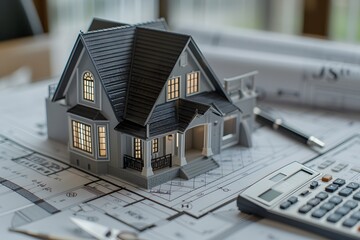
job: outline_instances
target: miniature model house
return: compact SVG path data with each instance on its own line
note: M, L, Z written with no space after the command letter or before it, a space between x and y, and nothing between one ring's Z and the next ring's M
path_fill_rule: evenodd
M134 25L128 25L100 20L94 20L88 32L79 35L58 85L49 87L49 97L46 102L49 138L68 144L71 163L89 171L100 174L110 174L146 188L150 188L177 177L189 179L219 166L211 157L222 149L238 144L251 145L252 111L255 104L255 97L253 86L243 83L241 79L228 79L224 86L213 73L191 36L169 32L163 20Z

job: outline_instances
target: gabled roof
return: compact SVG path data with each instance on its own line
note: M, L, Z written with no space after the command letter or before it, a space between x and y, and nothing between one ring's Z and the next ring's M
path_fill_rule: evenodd
M130 24L116 22L103 19L99 18L93 18L93 19L88 29L88 31L92 31L97 30L110 28L124 26Z
M230 102L223 96L216 92L204 92L199 94L198 94L188 97L188 101L189 100L201 103L206 105L210 105L214 107L216 109L223 115L225 115L238 110L240 109Z
M125 119L129 120L141 125L145 125L160 93L168 79L174 67L182 52L186 47L191 36L143 28L136 28L136 34L133 59L130 76L130 82L126 107Z
M132 26L129 25L84 33L80 33L64 71L60 79L59 85L54 94L53 101L61 100L64 96L66 87L70 78L72 72L84 46L86 48L100 77L101 82L109 99L111 105L116 116L119 121L122 120L125 104L126 93L128 86L128 81L129 77L134 40L136 26L140 26L150 28L159 28L166 31L167 26L164 19L140 24Z
M217 114L222 115L237 110L224 90L220 82L212 71L193 39L189 36L165 31L167 26L163 19L151 22L135 25L122 25L118 27L113 27L84 33L80 33L52 100L56 101L64 98L66 89L81 52L85 49L94 65L116 117L120 124L115 128L124 132L132 133L140 137L157 134L172 130L184 131L193 118L199 114L203 114L210 109ZM217 92L196 94L188 100L180 99L156 106L155 104L181 54L187 48L188 48L214 87ZM115 22L105 23L100 20L94 20L93 27L98 28L112 26ZM155 120L164 117L163 122ZM149 130L144 126L149 123Z
M149 120L149 124L148 137L146 127L142 126L131 121L126 120L119 123L115 129L124 133L127 133L143 139L154 137L163 134L170 132L175 131L185 132L189 125L195 118L204 114L211 109L211 106L191 101L184 99L178 99L173 101L162 104L156 106ZM216 115L218 113L215 111Z

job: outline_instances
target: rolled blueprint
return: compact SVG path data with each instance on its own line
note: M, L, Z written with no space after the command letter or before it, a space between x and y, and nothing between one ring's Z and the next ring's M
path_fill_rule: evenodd
M343 63L331 61L279 54L235 49L234 48L216 47L205 45L200 45L200 48L216 74L220 79L227 78L245 73L251 71L258 70L259 74L256 77L256 87L261 98L274 101L280 101L304 104L320 107L353 110L360 110L360 66L356 64Z
M360 46L358 45L318 39L288 35L270 32L251 30L247 30L236 28L224 28L218 29L200 28L192 26L190 27L177 27L176 31L191 35L199 45L207 45L217 47L224 47L236 49L242 49L256 51L266 53L271 53L317 59L334 61L357 64L360 64Z

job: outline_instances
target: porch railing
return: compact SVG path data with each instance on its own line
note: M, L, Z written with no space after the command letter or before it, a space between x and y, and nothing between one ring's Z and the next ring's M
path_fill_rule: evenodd
M151 165L153 170L158 170L167 167L172 167L172 155L170 154L168 154L157 158L153 158L151 161ZM138 171L142 171L144 164L142 159L138 159L128 155L124 155L124 168L130 168Z
M172 167L172 156L171 154L167 154L167 155L152 159L151 161L152 169L155 170L161 169L167 167Z
M124 168L130 168L138 171L142 171L143 164L143 160L142 159L138 159L128 155L124 155Z

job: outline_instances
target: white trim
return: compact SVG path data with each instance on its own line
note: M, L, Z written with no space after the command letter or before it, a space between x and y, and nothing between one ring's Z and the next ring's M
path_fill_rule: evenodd
M64 95L66 95L71 84L71 79L73 79L73 75L76 74L76 89L78 89L78 66L80 62L79 59L82 59L83 54L84 56L85 49L83 49L74 68L74 69L70 76L70 80L67 85L64 91Z

